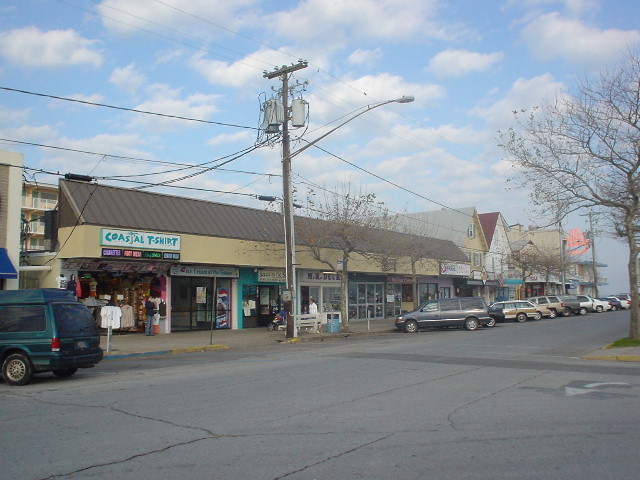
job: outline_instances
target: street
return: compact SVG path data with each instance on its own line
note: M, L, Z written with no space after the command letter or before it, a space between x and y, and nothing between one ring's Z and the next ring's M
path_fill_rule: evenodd
M33 384L19 388L0 383L2 422L2 479L289 479L544 479L636 479L640 468L640 364L583 360L579 357L628 334L629 312L617 312L516 323L503 323L473 332L457 329L426 331L417 334L389 333L367 337L353 337L242 350L108 360L67 380L47 375L37 376Z

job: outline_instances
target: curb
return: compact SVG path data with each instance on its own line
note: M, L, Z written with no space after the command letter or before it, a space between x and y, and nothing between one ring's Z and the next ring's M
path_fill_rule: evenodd
M231 347L224 345L209 345L207 346L191 347L145 352L134 352L119 354L105 353L103 360L112 360L134 357L154 356L161 355L201 352L212 350L221 350L230 349Z
M609 361L632 362L640 362L640 355L588 355L580 357L587 360L601 360Z

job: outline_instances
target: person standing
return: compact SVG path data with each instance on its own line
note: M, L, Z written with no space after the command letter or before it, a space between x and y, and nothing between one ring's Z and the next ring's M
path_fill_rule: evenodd
M69 279L67 283L66 289L72 292L75 297L77 294L76 289L77 291L77 282L74 274L72 274Z
M318 307L316 303L315 302L314 298L310 298L310 301L308 310L310 315L313 314L317 316L318 312Z
M156 309L156 304L152 301L150 296L147 296L144 304L145 310L146 321L145 322L145 334L148 336L155 336L154 327L154 317Z

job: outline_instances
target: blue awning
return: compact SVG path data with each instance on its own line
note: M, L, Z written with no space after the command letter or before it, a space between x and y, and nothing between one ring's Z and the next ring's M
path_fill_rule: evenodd
M16 279L18 276L17 271L8 256L6 248L0 248L0 278L7 279Z

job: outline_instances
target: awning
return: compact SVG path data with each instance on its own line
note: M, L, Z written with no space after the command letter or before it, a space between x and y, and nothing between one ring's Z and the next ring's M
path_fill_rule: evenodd
M0 278L5 279L17 279L18 276L17 271L8 256L6 248L0 248Z

